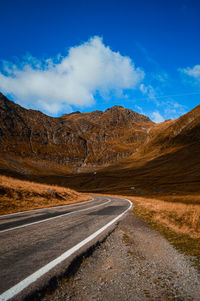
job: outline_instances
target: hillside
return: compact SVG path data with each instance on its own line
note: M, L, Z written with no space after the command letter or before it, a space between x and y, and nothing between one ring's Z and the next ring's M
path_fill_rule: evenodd
M104 112L98 111L87 113L75 112L71 114L65 114L58 118L53 118L45 115L38 111L24 109L0 94L0 164L1 174L20 176L31 179L52 184L56 183L67 187L71 187L82 191L107 192L123 193L132 195L157 194L173 193L178 194L184 191L195 193L199 191L200 173L200 105L188 113L175 120L169 120L159 124L155 124L148 118L133 111L116 105Z
M72 187L84 191L88 191L114 193L130 195L159 195L163 196L171 194L178 199L178 195L193 194L199 195L200 189L200 112L200 105L188 113L176 120L170 120L153 126L150 131L148 138L134 154L98 171L96 175L85 173L85 174L70 176L58 180L64 185L67 183ZM57 181L57 178L51 179L46 178L47 181Z
M77 192L68 188L59 187L54 185L52 186L26 181L0 175L0 214L6 214L41 208L44 208L56 206L66 205L84 201L85 201L91 198L81 195Z
M88 172L101 167L110 165L120 159L132 155L147 140L149 130L154 124L150 119L131 110L125 109L119 106L115 106L109 109L104 112L98 111L82 114L78 112L71 114L65 114L59 118L53 118L45 115L38 111L30 110L25 109L11 101L1 94L0 95L0 168L2 172L9 171L27 176L36 175L63 174L78 173L84 171Z

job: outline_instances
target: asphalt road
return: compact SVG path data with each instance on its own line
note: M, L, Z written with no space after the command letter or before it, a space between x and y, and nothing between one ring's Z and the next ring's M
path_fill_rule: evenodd
M64 271L72 260L76 256L85 250L108 232L116 223L131 207L130 201L115 197L94 196L92 201L77 204L30 211L14 214L0 216L0 301L11 300L19 300L23 298L28 294L46 284L50 278Z

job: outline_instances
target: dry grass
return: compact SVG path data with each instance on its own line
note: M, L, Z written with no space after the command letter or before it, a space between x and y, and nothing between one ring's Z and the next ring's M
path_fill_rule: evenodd
M127 198L133 202L134 206L133 212L138 216L140 215L141 218L151 221L152 224L158 224L163 226L169 229L178 234L183 234L195 239L200 239L200 196L198 195L194 197L189 195L183 197L179 196L165 196L162 200L157 198L137 197L128 196L112 194L101 194L116 197ZM95 195L101 195L100 193L96 194L92 193Z
M151 217L152 222L159 223L177 233L178 233L190 236L191 238L195 238L200 239L200 206L198 202L199 198L198 199L197 204L189 204L181 202L175 202L172 196L173 201L167 201L155 199L138 197L137 198L131 197L135 204L136 204L148 213ZM188 195L187 199L190 199ZM179 200L181 201L181 197Z
M178 199L182 202L175 202L175 198L173 196L169 196L167 201L156 199L151 198L135 197L128 197L133 201L134 205L133 213L137 216L145 221L148 225L162 234L172 244L179 250L187 255L192 256L193 262L196 267L200 270L200 208L199 199L198 197L196 205L193 198L193 204L188 203L191 197L187 196L185 201L184 197Z
M71 189L50 185L40 184L32 182L20 180L5 176L0 175L0 214L5 214L22 211L40 208L55 206L64 205L84 201L90 198L89 197L80 195L79 193Z
M156 230L162 234L166 239L178 249L182 252L188 255L192 256L193 262L196 267L200 270L200 201L200 195L192 196L194 195L180 196L168 196L162 197L163 199L143 197L136 197L120 195L106 194L109 196L116 196L130 199L134 205L133 210L133 214L143 220L152 228ZM124 242L128 243L128 238L124 236Z

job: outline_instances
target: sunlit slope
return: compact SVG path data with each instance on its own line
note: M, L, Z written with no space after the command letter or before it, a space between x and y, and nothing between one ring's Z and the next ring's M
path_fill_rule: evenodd
M200 105L188 113L176 120L170 120L153 126L149 134L149 138L139 150L134 154L115 164L101 170L95 176L91 174L89 175L76 176L74 187L78 186L83 190L91 189L94 191L111 191L119 193L134 194L162 194L169 193L179 194L183 192L196 193L200 192ZM72 180L68 178L68 183Z
M115 171L119 171L122 178L125 173L127 175L129 184L137 186L144 190L155 191L159 191L167 189L175 192L183 189L196 191L199 190L200 174L200 105L188 113L176 120L168 121L157 125L151 130L149 139L139 151L134 155L114 166L109 168L109 172Z
M68 188L65 188L53 185L51 186L23 180L15 179L11 177L1 176L0 174L0 214L5 214L27 210L56 206L70 204L87 200L89 197L81 195L77 192Z
M58 118L50 117L38 111L24 109L0 94L0 169L26 176L51 175L78 173L85 171L90 172L111 164L136 152L141 145L148 139L149 131L154 124L149 118L133 111L119 106L115 106L103 112L97 111L83 114L79 112L71 114L65 114Z

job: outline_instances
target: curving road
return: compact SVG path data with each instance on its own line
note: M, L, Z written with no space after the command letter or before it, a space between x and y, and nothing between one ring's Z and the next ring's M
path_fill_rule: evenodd
M95 196L91 201L77 204L36 210L7 215L0 216L0 301L13 300L19 300L23 298L31 292L45 285L54 275L58 275L66 270L66 268L75 257L108 233L108 232L115 224L132 206L131 202L125 199L114 197Z

